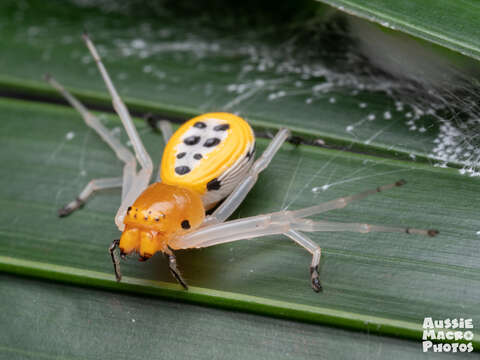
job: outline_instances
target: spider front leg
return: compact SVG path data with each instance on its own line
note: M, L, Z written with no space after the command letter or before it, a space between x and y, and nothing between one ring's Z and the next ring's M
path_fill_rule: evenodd
M59 208L58 215L62 217L66 216L83 206L89 197L96 191L113 188L122 187L122 177L117 178L111 178L95 179L91 180L77 198L60 209Z
M119 247L120 241L120 239L114 239L109 248L109 251L112 261L117 282L118 281L120 281L122 277L120 267L120 262L116 255L115 250Z
M166 258L168 259L169 265L169 269L172 275L177 281L178 283L182 285L185 290L188 290L188 286L186 282L183 278L177 266L177 263L176 258L172 251L168 250L165 253Z
M211 225L223 222L238 208L255 184L258 178L259 173L265 169L270 163L275 155L279 150L284 142L290 137L290 130L286 128L282 128L277 133L261 156L255 161L246 177L240 182L232 192L216 210L209 216L205 220L203 226Z
M122 198L122 202L117 212L115 219L116 224L120 231L124 230L123 220L125 216L127 209L147 187L150 181L153 168L152 161L140 138L126 106L120 97L101 59L95 46L87 34L83 34L83 38L91 54L95 61L112 99L113 107L120 118L134 149L136 157L141 167L141 169L135 176L127 193L123 194Z
M136 167L136 162L135 158L130 151L117 140L111 133L85 106L50 75L45 76L46 81L62 95L80 114L87 125L97 132L97 133L110 147L121 161L124 162L123 178L113 178L97 179L91 180L77 198L66 205L58 211L59 217L67 216L84 205L90 195L96 191L118 187L122 187L122 198L126 195L135 179Z

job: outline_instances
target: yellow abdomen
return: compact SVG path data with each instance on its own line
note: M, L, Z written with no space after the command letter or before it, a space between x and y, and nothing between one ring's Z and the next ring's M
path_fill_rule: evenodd
M255 146L255 141L253 131L247 122L234 114L226 113L207 113L189 120L176 131L167 144L163 154L160 172L161 181L166 184L173 185L189 189L202 196L202 201L207 209L220 200L227 196L245 175L253 161Z

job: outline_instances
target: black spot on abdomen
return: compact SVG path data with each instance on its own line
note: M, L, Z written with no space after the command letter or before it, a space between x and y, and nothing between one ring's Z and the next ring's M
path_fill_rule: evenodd
M184 139L184 143L187 145L193 145L197 144L200 140L200 136L190 136Z
M208 147L212 147L217 145L222 141L218 138L214 137L215 138L211 138L207 139L203 145L203 146Z
M230 125L228 124L223 124L219 125L216 125L213 129L216 131L224 131L230 128Z
M197 160L199 160L203 158L203 155L199 153L197 153L193 155L193 158Z
M196 122L193 126L196 128L202 129L206 128L206 124L203 122Z
M216 178L207 183L207 187L206 185L208 191L215 190L219 190L221 186L220 181Z
M176 155L177 159L179 159L183 158L186 154L186 152L182 152Z
M182 175L186 174L192 170L187 166L179 166L175 168L175 171L178 175Z

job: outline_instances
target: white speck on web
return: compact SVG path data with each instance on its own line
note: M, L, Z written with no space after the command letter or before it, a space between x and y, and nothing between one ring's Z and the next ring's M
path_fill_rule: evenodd
M72 131L71 131L67 133L65 137L66 139L66 140L70 141L71 140L75 137L75 133Z
M142 49L146 47L147 46L146 42L142 39L134 39L133 41L132 39L131 46L135 49Z
M329 184L325 184L325 185L317 187L313 187L311 190L312 192L316 194L324 191L328 190L330 186Z

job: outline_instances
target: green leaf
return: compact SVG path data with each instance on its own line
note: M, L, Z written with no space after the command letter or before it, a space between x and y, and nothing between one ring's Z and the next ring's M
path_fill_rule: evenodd
M317 0L333 6L348 13L409 34L480 60L480 28L478 24L478 16L480 9L479 1L471 0L452 1L448 0L426 0L422 1L406 0L371 0L367 1L355 0Z
M50 99L60 97L42 81L43 74L49 72L78 95L92 104L110 105L103 82L80 37L81 30L86 27L97 44L114 81L131 109L140 112L152 112L176 118L183 118L209 111L220 110L239 113L257 128L275 129L286 125L301 137L311 140L321 139L330 147L348 146L356 151L427 161L432 154L440 132L430 116L424 116L415 123L415 132L409 123L414 112L410 106L400 106L385 92L365 90L371 83L342 70L333 70L323 62L336 62L346 55L342 52L328 53L319 59L328 41L312 38L311 17L305 22L282 22L265 20L256 27L244 23L252 16L239 16L234 12L219 15L210 8L196 15L174 16L166 8L146 16L142 5L129 10L128 14L117 11L112 13L96 8L82 7L63 2L31 0L24 6L13 0L4 0L0 6L0 21L2 25L2 56L0 60L0 88L21 95L46 97ZM294 45L298 36L309 39L302 47Z
M162 296L193 302L392 335L419 339L424 316L442 318L458 316L473 318L476 324L480 319L479 223L475 201L479 186L476 179L461 176L454 170L305 146L285 145L267 170L263 173L253 191L233 217L244 217L287 208L297 209L405 178L408 186L379 194L341 210L329 213L321 218L346 222L355 221L422 228L438 228L440 235L434 238L391 233L312 233L311 237L323 248L321 272L324 290L321 294L314 293L309 286L309 254L281 236L238 242L200 250L183 251L178 254L179 265L192 289L187 293L172 281L163 257L157 255L145 264L130 260L123 264L124 282L115 283L107 247L119 234L113 222L114 213L119 204L119 191L100 192L81 210L64 219L56 217L56 210L75 197L91 178L119 176L122 167L112 152L72 109L64 107L0 99L0 135L2 172L0 178L0 202L4 210L0 214L0 269L14 273L97 287ZM155 161L159 161L163 145L161 138L142 122L136 122L140 133ZM121 125L112 115L100 114L106 125L113 129ZM268 140L258 139L259 151L264 149Z
M158 359L245 359L251 357L265 359L351 358L353 354L368 354L368 359L410 359L421 351L421 344L398 339L384 338L369 334L354 334L345 330L256 316L237 312L231 312L145 297L132 296L38 281L0 274L0 324L9 324L9 330L0 332L0 356L11 360L22 359ZM426 358L437 358L438 354L431 352L422 355ZM462 359L462 353L451 356Z

